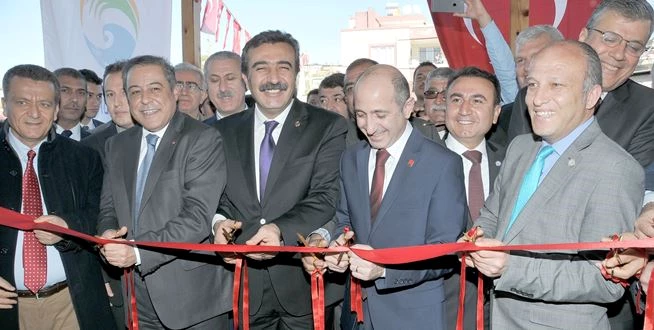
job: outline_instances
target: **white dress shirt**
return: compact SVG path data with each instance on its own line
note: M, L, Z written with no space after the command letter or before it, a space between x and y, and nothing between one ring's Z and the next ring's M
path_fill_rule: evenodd
M469 173L472 166L472 161L463 156L463 153L472 149L469 149L453 137L450 133L445 140L446 147L461 156L463 165L464 178L467 200L469 200L468 192L469 184ZM488 197L490 189L490 182L489 165L485 138L480 144L473 149L482 153L481 168L481 172L484 194L484 200Z
M69 138L70 138L76 141L80 141L81 139L81 124L77 123L75 126L70 129L68 130L70 130L72 134ZM63 128L57 124L55 124L56 132L58 134L62 134L62 133L65 129Z
M47 273L45 287L53 285L66 280L66 275L61 257L59 251L52 245L46 245L47 261ZM15 286L17 290L29 290L25 287L24 280L23 249L24 235L24 231L18 231L16 246L16 251L14 261L14 270ZM16 153L21 163L23 175L26 169L28 159L27 154L30 148L24 144L14 135L10 128L8 136L8 141L10 145ZM39 153L39 148L46 139L42 139L32 150L37 151L33 164L38 179L39 177L38 165ZM45 201L44 202L40 178L39 181L43 214L47 215L48 213ZM21 212L23 207L21 201Z
M386 148L390 155L385 164L384 183L382 193L382 200L387 189L394 172L411 133L413 129L410 123L407 122L403 133L398 140L393 143L390 147ZM371 148L369 156L368 172L369 190L369 194L372 187L373 174L375 170L377 149Z

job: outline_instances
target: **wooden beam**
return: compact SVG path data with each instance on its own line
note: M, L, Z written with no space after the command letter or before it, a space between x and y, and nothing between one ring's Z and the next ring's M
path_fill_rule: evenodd
M183 61L193 64L200 67L200 17L201 1L191 0L180 0L182 19L182 37L183 57Z
M510 43L511 49L515 52L515 40L519 32L523 30L529 26L529 0L511 0L511 18Z

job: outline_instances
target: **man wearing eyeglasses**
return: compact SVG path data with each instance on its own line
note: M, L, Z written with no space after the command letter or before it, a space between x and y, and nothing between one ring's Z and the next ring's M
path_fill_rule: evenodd
M88 131L83 130L80 123L80 120L84 113L87 100L87 84L83 75L77 70L65 67L53 71L60 85L60 94L61 94L55 129L56 127L56 133L71 139L78 141L90 135Z
M427 74L424 86L424 104L426 119L414 118L412 121L414 126L427 137L437 142L443 139L446 133L445 120L445 111L446 107L445 96L445 92L449 78L454 74L453 70L446 67L433 70Z
M203 102L206 99L207 95L206 89L204 85L204 79L202 71L196 66L189 63L180 63L174 67L175 69L176 87L179 91L178 105L178 109L182 112L197 120L203 120L203 115L200 109Z

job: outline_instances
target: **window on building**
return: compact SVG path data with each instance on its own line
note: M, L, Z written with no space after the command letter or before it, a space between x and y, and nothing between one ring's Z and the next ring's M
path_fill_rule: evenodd
M420 48L419 51L419 62L424 62L428 61L429 62L438 63L439 58L442 63L441 54L441 49L437 47L430 47L428 48Z

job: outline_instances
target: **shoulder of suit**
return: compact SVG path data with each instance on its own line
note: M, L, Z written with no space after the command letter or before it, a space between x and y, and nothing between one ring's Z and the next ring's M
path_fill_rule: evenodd
M603 133L601 131L588 149L595 151L595 154L598 159L598 163L610 163L617 164L630 163L637 167L642 168L642 166L623 148L618 144Z
M62 153L67 158L78 157L82 158L93 157L94 155L98 155L97 151L90 146L84 143L73 140L74 139L64 138L57 136L51 143L54 150L58 153Z
M648 113L653 111L649 110L654 106L654 89L642 85L630 79L628 79L625 83L614 90L610 92L618 100L626 101L638 108L642 110L647 109ZM628 110L635 111L639 109L630 109Z

